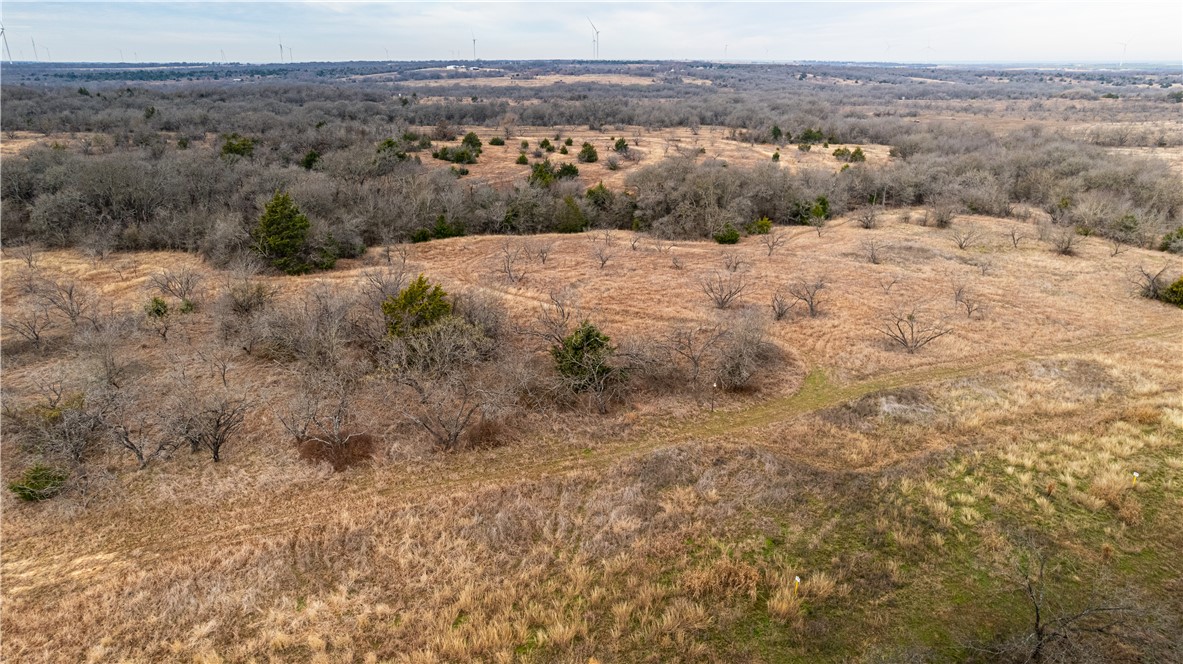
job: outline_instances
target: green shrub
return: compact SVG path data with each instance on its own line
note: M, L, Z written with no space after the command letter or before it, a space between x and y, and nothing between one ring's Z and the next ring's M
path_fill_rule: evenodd
M157 296L152 298L145 306L145 311L149 318L161 319L165 317L169 314L169 304L162 298Z
M251 156L255 145L253 140L247 137L243 137L236 133L233 133L225 137L221 152L222 155L233 155L245 157Z
M454 237L460 237L465 235L465 228L461 223L449 224L444 214L442 214L437 217L436 223L431 227L418 229L412 232L410 239L415 243L425 242L434 239L444 239Z
M729 223L726 223L722 229L713 236L716 242L720 244L737 244L740 239L740 234L738 230Z
M531 173L528 178L528 183L541 187L548 187L553 183L557 176L554 166L548 160L534 164L531 168Z
M316 166L320 159L321 155L314 149L312 149L301 159L300 164L305 170L310 170Z
M528 165L529 161L527 155L523 153L519 155L516 161L517 164L522 165Z
M190 142L189 138L183 136L177 139L177 145L178 149L184 150L189 148Z
M500 137L493 137L489 140L489 144L493 146L505 146L505 140Z
M569 152L567 148L567 146L563 145L565 146L560 147L559 152L560 154L565 155L569 154Z
M808 152L810 151L812 146L806 143L802 143L798 145L799 152L800 151L804 152Z
M468 149L473 155L478 155L482 152L483 144L475 132L468 132L461 141L461 146Z
M754 235L762 235L770 233L774 222L766 216L764 216L752 221L747 227L747 233Z
M299 274L308 272L312 267L305 257L308 251L307 238L310 227L310 223L307 217L301 213L288 194L277 192L271 201L267 204L253 235L256 250L274 266L288 274Z
M403 336L416 330L426 327L451 314L452 307L446 298L447 294L439 285L431 284L422 274L396 295L389 296L380 307L386 319L388 334L392 336Z
M520 143L520 147L523 151L528 149L529 147L529 141L527 140L522 140Z
M1174 282L1168 287L1161 292L1160 299L1164 302L1178 306L1183 308L1183 276L1182 276Z
M578 168L572 163L562 163L556 171L556 177L560 179L567 179L577 177L579 173Z
M431 154L434 158L453 163L462 164L473 164L477 163L477 156L480 150L474 151L470 148L465 146L454 148L450 148L445 146Z
M469 174L470 170L464 167L460 167L452 166L450 169L451 173L458 178Z
M555 221L555 231L562 233L577 233L586 230L588 223L586 216L573 197L568 195L563 200L563 204L558 209Z
M595 186L590 188L586 191L585 196L592 205L602 210L606 210L610 208L615 198L613 193L609 190L601 182Z
M1164 236L1159 246L1159 250L1172 253L1183 254L1183 226L1180 227L1169 233Z
M629 151L629 146L627 140L623 137L616 140L614 144L614 150L621 153Z
M598 159L598 154L594 146L590 143L584 143L577 157L580 162L589 163L595 163Z
M23 501L35 502L50 498L61 492L64 488L68 475L61 471L44 465L38 464L29 468L17 479L8 485L9 490Z
M850 161L851 151L844 147L840 147L832 152L834 157L841 161Z
M196 304L192 301L188 299L183 299L179 308L180 313L184 314L188 314L192 313L196 311Z
M548 152L552 152L556 149L552 144L549 139L543 138L539 144L539 148L544 150Z
M565 139L564 144L566 146L572 146L573 144L573 139L569 137Z
M609 363L616 349L611 345L610 338L589 322L585 320L569 335L551 349L558 373L566 379L574 391L579 392L594 390L599 391L615 370Z
M864 153L861 149L861 147L856 147L851 153L849 159L850 162L866 162L866 157Z
M779 162L781 157L779 150L772 155L772 161L775 162Z

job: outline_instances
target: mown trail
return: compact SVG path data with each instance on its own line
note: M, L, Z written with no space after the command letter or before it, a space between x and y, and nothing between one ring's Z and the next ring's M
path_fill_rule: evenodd
M997 355L955 365L940 365L891 373L843 385L829 383L822 372L814 368L798 392L738 410L717 412L669 427L654 427L633 437L602 443L592 450L558 445L546 446L547 456L538 459L514 451L472 463L463 454L450 456L430 471L399 477L369 472L341 486L283 496L282 510L276 510L275 501L260 500L212 511L206 506L181 506L173 516L168 509L153 513L151 519L133 519L91 539L95 546L87 551L29 551L18 541L6 541L3 565L8 594L35 595L69 592L71 587L88 583L94 576L116 574L184 556L185 551L215 548L226 553L252 542L266 542L314 525L328 523L381 506L384 511L397 510L456 492L516 482L526 482L563 474L597 471L656 450L693 441L729 444L739 432L778 424L879 391L934 383L994 371L1019 363L1084 352L1117 350L1151 338L1183 338L1183 325L1171 325L1131 335L1105 335L1030 352ZM751 447L752 441L745 439L742 444Z

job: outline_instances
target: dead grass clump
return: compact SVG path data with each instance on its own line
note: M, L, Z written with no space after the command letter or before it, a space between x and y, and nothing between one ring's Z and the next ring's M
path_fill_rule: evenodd
M1131 475L1121 469L1110 467L1097 474L1092 480L1088 488L1088 493L1112 507L1116 509L1120 508L1124 494L1132 488L1132 482Z
M707 567L690 570L683 576L682 584L692 596L698 599L706 597L729 597L742 596L754 601L757 596L760 579L760 571L750 563L729 558L718 558Z
M1142 426L1153 426L1159 424L1161 420L1161 415L1158 409L1149 405L1142 404L1126 408L1121 415L1121 420Z
M804 613L800 596L790 586L779 588L772 594L767 603L767 610L770 617L795 630L801 630L804 626Z
M327 462L338 472L361 465L371 460L377 447L376 440L370 434L350 434L346 432L342 432L340 444L328 445L319 440L305 439L298 444L298 451L300 458L313 463Z

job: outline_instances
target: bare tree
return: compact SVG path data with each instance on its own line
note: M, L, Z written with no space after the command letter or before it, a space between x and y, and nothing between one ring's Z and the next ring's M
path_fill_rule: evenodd
M104 424L108 427L110 436L117 446L131 453L136 460L139 468L143 469L153 460L174 451L183 441L169 434L161 425L155 409L144 409L142 405L143 395L137 399L130 393L121 391L110 391L108 405L103 415Z
M55 326L45 303L41 302L21 307L15 311L7 310L2 320L3 327L16 333L30 342L39 350L43 349L46 340L45 336L48 331L52 330Z
M724 255L724 265L728 272L736 272L747 263L735 252L726 252Z
M175 271L169 270L151 275L150 282L161 294L171 295L184 302L196 303L199 298L200 290L205 276L187 267Z
M1111 252L1111 257L1115 257L1129 249L1129 245L1125 243L1122 239L1115 237L1110 237L1109 241Z
M874 206L870 206L861 210L856 216L856 220L861 227L865 229L874 229L878 227L880 223L880 211L878 207Z
M634 251L639 251L639 243L643 236L639 233L634 233L630 238L630 249Z
M1080 237L1074 227L1069 226L1061 228L1051 236L1051 241L1054 249L1059 255L1070 256L1076 253L1075 247Z
M955 296L955 300L966 312L967 318L973 319L974 315L982 311L982 302L973 292L963 288Z
M898 308L886 313L878 330L894 342L903 347L909 354L913 354L932 341L951 332L952 328L942 319L933 317L915 306Z
M67 318L74 327L78 326L79 322L92 316L97 306L97 295L89 288L72 279L57 280L49 279L42 282L38 288L38 296L48 307L55 309Z
M549 256L553 250L554 242L549 240L535 240L527 245L527 252L537 258L541 265L545 265Z
M615 252L609 242L605 241L604 243L593 243L592 253L593 257L598 261L601 271L610 259L615 256Z
M899 276L886 276L879 279L879 287L882 289L884 293L889 295L891 291L899 282Z
M776 249L788 242L792 238L787 233L779 231L773 231L759 236L759 241L763 244L767 251L767 255L771 257Z
M524 278L526 273L524 268L521 264L523 258L528 257L528 252L520 244L507 239L502 243L498 257L498 271L510 284L516 284Z
M1012 228L1006 235L1012 243L1013 248L1019 248L1020 241L1028 237L1018 228Z
M223 448L243 425L248 405L247 400L224 394L216 394L190 402L174 423L174 431L184 441L189 443L191 452L196 452L204 448L210 452L215 463L220 461Z
M747 288L747 283L742 274L716 271L711 274L700 278L699 283L701 289L711 300L718 309L725 309Z
M956 229L952 232L952 236L957 247L962 250L966 250L973 245L980 239L982 235L979 229L974 225L969 225L962 228Z
M671 263L671 267L677 270L681 270L684 269L684 265L680 257L676 254L670 253Z
M773 294L771 301L771 307L774 320L780 321L787 317L793 308L797 303L796 299L792 301L779 290Z
M470 378L459 374L433 379L409 374L404 377L404 384L412 388L417 397L417 402L407 416L430 435L438 447L446 451L458 449L461 436L473 421L475 416L485 404L487 394Z
M702 372L709 361L711 354L720 344L728 333L722 325L704 326L700 325L692 327L677 327L670 331L663 344L670 352L686 361L688 368L687 372L692 386L697 390Z
M1170 267L1165 265L1161 269L1156 272L1152 272L1144 266L1139 266L1132 280L1134 284L1138 289L1140 295L1145 298L1157 300L1161 299L1164 291L1172 281L1168 278L1164 277Z
M14 253L18 259L25 263L27 269L32 270L37 268L40 257L38 247L33 244L24 244L15 248Z
M353 395L357 390L362 373L356 364L327 372L305 371L301 378L301 386L295 398L290 401L279 417L284 429L300 444L312 444L318 447L319 456L326 458L337 468L348 454L349 447L354 441L368 437L366 433L354 430L354 420L351 407Z
M828 286L826 277L820 276L812 279L800 279L788 286L786 290L792 297L806 305L810 317L817 317L820 313L820 306L824 298L820 295Z
M863 255L870 264L879 264L881 261L881 251L886 248L883 242L876 239L869 239L861 242L860 245Z

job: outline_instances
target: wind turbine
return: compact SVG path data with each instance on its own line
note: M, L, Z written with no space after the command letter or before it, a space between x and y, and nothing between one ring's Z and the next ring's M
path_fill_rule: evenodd
M279 41L280 63L282 64L283 63L284 51L284 47L282 43L282 36L280 36Z
M294 61L292 55L292 50L290 46L288 48L288 60L289 64L293 63Z
M593 29L593 58L598 60L599 48L599 36L600 32L593 23L590 19L590 17L586 17L589 23Z
M39 57L38 52L34 37L30 37L32 45L34 58L35 61L39 61Z
M389 62L390 58L389 53L389 49L385 47L384 46L384 50L386 55L386 58Z
M4 28L2 24L0 24L0 39L3 43L3 48L8 57L8 61L9 61L11 65L13 61L10 49L5 34Z
M220 52L223 64L226 64L226 57L224 51L224 49L220 49Z
M470 33L472 34L473 54L473 60L476 61L477 59L477 52L476 48L477 40L475 37L475 33Z
M124 61L124 54L121 48L117 48L120 54L120 62L123 63Z
M1123 46L1121 60L1120 58L1118 69L1122 69L1124 65L1124 61L1128 47L1128 42L1119 42L1117 43Z

